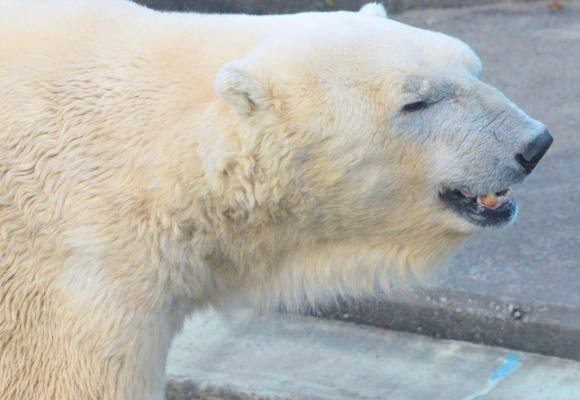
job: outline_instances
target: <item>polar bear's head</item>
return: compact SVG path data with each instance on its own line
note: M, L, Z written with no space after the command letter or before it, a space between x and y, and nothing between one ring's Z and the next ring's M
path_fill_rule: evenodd
M244 195L253 198L245 203L255 208L267 203L278 212L285 211L286 220L278 219L298 232L285 231L285 254L281 269L287 281L298 281L307 288L306 298L315 298L326 282L333 281L340 292L355 292L348 279L365 281L363 291L375 286L388 286L384 265L395 265L397 270L416 269L440 262L463 237L487 227L499 227L509 224L517 213L510 186L523 182L553 141L543 124L530 118L494 88L478 80L481 62L467 44L446 35L415 28L387 19L385 9L372 3L357 13L312 13L280 17L247 54L222 66L214 84L235 118L241 145L252 160L253 177L247 179ZM319 265L317 272L310 274L308 265ZM252 214L248 208L242 215Z

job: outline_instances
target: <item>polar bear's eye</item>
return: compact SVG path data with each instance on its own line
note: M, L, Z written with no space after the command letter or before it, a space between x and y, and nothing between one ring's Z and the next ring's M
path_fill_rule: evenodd
M403 107L403 110L408 112L412 112L420 110L426 107L427 105L427 103L423 101L418 101L420 102L416 102L408 104Z

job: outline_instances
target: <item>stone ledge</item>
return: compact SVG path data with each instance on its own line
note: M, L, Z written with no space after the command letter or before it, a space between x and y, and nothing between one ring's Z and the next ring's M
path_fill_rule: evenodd
M343 303L334 308L319 312L317 316L399 331L411 332L436 338L458 340L528 352L580 361L580 347L577 342L580 335L580 309L562 305L532 303L501 297L486 296L459 290L437 289L435 290L414 292L403 295L390 295L385 298L361 302Z
M220 386L199 382L187 377L169 377L167 381L166 390L166 400L260 400L300 400L296 397L290 397L270 396L257 393L253 391L248 391L239 389L232 386Z
M276 14L293 13L307 11L357 10L373 0L295 0L291 1L281 0L133 0L139 3L155 9L177 11L190 11L216 13ZM395 14L414 9L460 7L504 3L514 3L531 2L540 0L387 0L381 2L387 6L389 13Z

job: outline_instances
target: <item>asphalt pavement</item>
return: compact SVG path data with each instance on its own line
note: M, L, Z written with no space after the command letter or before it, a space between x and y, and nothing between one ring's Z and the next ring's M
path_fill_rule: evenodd
M363 302L347 302L319 313L328 319L272 316L259 321L228 316L229 323L215 316L196 316L174 347L169 364L170 387L169 398L280 399L464 399L580 400L580 247L580 43L580 0L559 2L564 7L555 11L548 0L530 3L509 3L461 8L416 10L392 16L396 20L459 37L470 44L483 61L482 79L495 86L531 116L545 123L556 141L530 178L514 190L520 210L517 222L506 230L496 230L471 238L449 264L449 268L431 279L429 285ZM496 371L512 371L497 381ZM357 323L347 324L333 318Z

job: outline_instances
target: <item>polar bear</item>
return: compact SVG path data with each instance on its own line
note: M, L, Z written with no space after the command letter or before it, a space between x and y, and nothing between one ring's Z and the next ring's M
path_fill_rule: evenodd
M517 213L510 187L525 180L553 140L543 124L530 118L495 89L478 80L481 64L471 48L457 39L388 20L384 7L370 3L359 12L309 13L276 16L216 15L160 13L124 0L0 0L0 399L162 399L165 363L171 340L189 313L208 306L224 307L241 301L258 307L283 306L293 309L345 295L357 296L391 287L405 277L417 276L438 265L468 234L509 224Z

